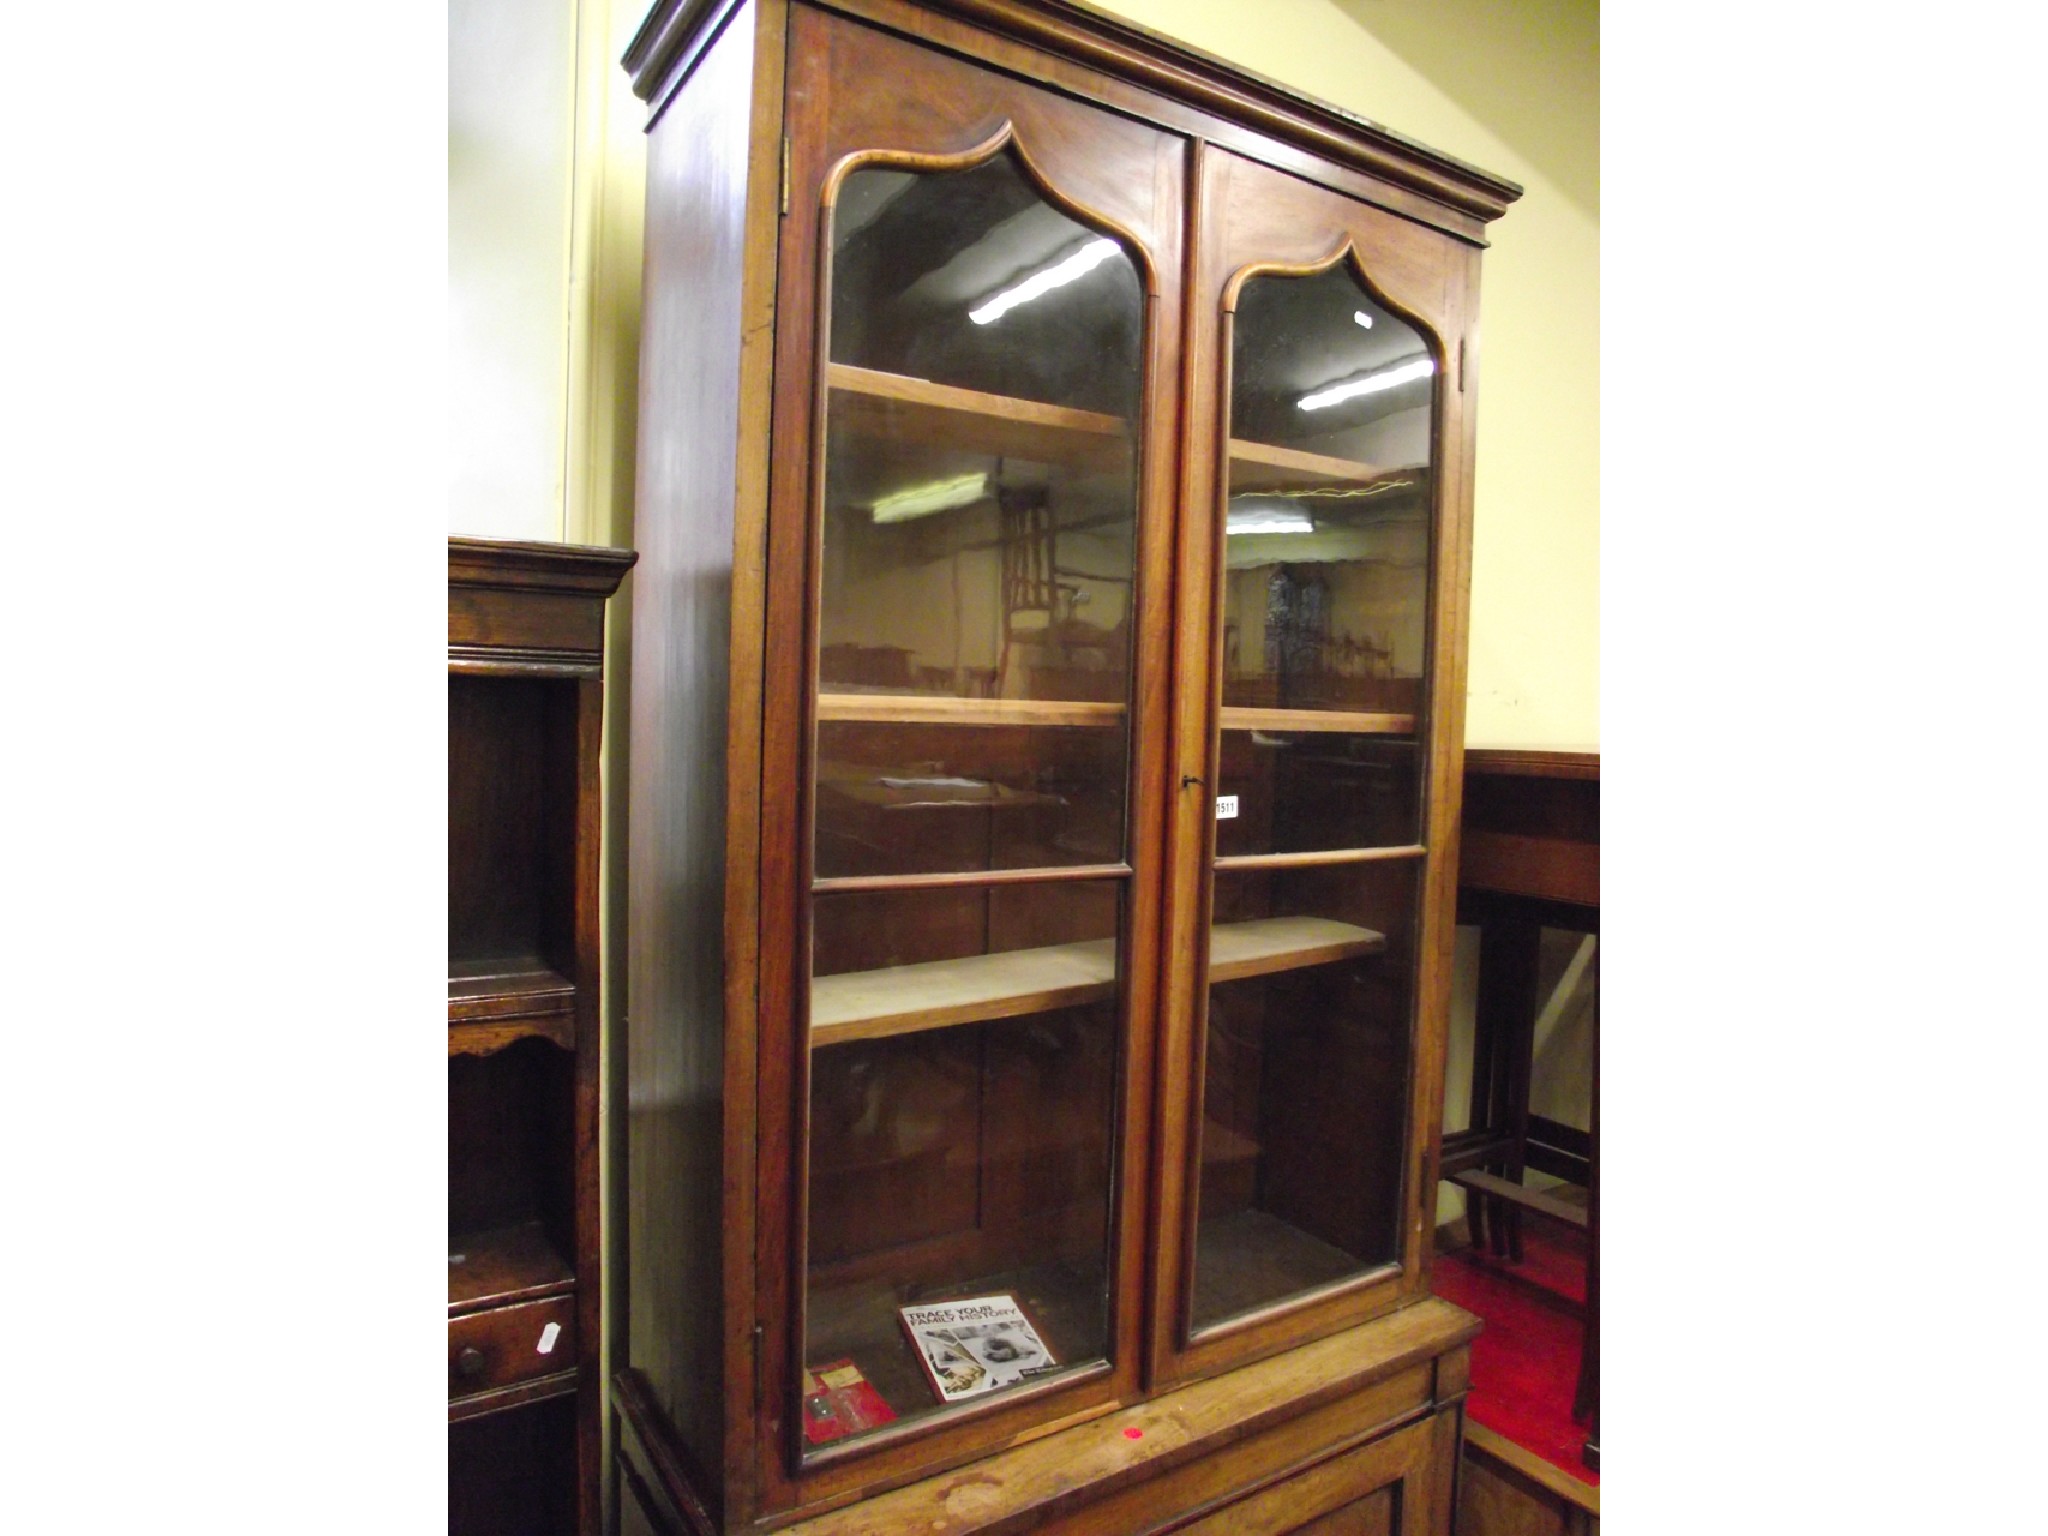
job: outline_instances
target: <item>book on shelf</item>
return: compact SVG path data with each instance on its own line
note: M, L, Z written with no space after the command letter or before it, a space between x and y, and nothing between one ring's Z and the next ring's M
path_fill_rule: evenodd
M849 1357L804 1370L804 1434L809 1444L820 1445L894 1421L896 1413Z
M1000 1294L898 1309L901 1321L936 1393L944 1404L962 1401L1002 1388L1052 1368L1057 1362L1012 1295Z

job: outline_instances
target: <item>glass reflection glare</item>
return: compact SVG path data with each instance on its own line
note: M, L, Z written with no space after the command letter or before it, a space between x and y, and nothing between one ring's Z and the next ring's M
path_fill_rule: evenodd
M1384 729L1420 713L1427 612L1435 362L1421 334L1367 293L1347 263L1308 276L1260 274L1244 283L1233 319L1229 475L1223 563L1225 707L1347 711L1391 717L1371 728Z
M1434 371L1434 361L1426 356L1419 356L1352 380L1336 384L1303 397L1298 403L1298 409L1310 411L1326 409L1349 400L1397 388L1402 384L1430 376Z
M1117 243L1105 237L1093 240L1062 260L998 294L969 313L970 320L977 325L990 324L1018 306L1083 277L1118 251Z

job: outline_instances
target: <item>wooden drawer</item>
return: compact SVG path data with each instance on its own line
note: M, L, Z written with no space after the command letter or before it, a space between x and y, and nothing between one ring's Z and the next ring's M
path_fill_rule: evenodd
M575 1368L578 1362L574 1294L478 1312L449 1321L449 1392L452 1400Z

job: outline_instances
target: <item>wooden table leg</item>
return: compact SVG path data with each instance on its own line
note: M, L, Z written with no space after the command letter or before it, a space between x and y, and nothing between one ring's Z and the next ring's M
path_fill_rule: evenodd
M1472 1067L1467 1126L1472 1132L1491 1132L1499 1126L1499 1053L1495 1038L1496 1019L1486 1008L1475 1006ZM1489 1199L1476 1191L1466 1190L1465 1199L1468 1244L1475 1253L1486 1248ZM1479 951L1483 964L1491 924L1482 918L1477 924Z
M1541 926L1530 917L1505 915L1489 919L1483 927L1475 1015L1475 1036L1483 1033L1491 1040L1490 1105L1487 1124L1507 1134L1511 1143L1507 1155L1488 1169L1519 1185L1524 1175L1537 1002ZM1522 1259L1520 1211L1511 1205L1497 1201L1490 1210L1494 1256Z

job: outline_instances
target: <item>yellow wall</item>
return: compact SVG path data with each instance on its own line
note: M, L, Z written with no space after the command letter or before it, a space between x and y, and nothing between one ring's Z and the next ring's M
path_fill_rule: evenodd
M619 62L648 7L647 0L580 0L579 14L579 85L575 231L570 314L569 383L573 407L567 431L568 491L565 524L570 540L601 544L630 543L634 468L644 169L645 112Z
M647 6L640 0L450 0L450 533L475 536L631 546L644 168L644 110L618 63ZM615 940L625 897L624 823L631 577L608 613L608 684L603 765L607 804L601 925L606 966L601 1050L609 1060L623 1039L624 944ZM605 1340L611 1337L615 1276L624 1270L606 1255ZM607 1155L603 1165L602 1208L615 1210L611 1186L623 1164ZM607 1070L600 1123L614 1125L608 1092L624 1074Z
M1097 0L1098 5L1521 183L1526 192L1491 229L1482 275L1480 388L1466 742L1471 745L1598 748L1599 87L1598 0ZM1547 972L1536 1046L1539 1112L1585 1127L1591 990L1576 971ZM1449 1025L1445 1121L1452 1130L1467 1124L1477 963L1476 933L1459 933ZM1463 1213L1463 1193L1443 1185L1436 1214L1445 1224Z
M1467 742L1489 746L1598 746L1598 0L1098 0L1102 8L1305 91L1524 184L1527 193L1494 227L1485 265ZM561 478L551 489L558 523L519 535L601 543L629 541L642 175L641 111L617 62L645 10L647 0L562 0L575 6L574 151L567 229L566 288L554 313L560 349L532 367L557 367L562 399ZM514 533L473 523L455 531Z
M1318 97L1522 184L1527 192L1492 229L1482 280L1482 333L1467 742L1492 746L1598 746L1598 0L1094 0L1099 7Z
M573 160L575 16L560 0L449 0L448 154L449 366L449 529L454 534L553 540L562 538L562 483Z
M641 109L616 63L646 7L642 0L449 0L449 196L450 533L474 536L604 544L629 542L642 193Z

